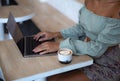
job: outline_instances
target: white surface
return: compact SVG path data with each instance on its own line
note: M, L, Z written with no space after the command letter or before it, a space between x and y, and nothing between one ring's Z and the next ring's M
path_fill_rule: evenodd
M44 78L40 78L33 81L47 81L47 78L45 76Z
M68 62L72 60L72 55L64 55L58 54L58 60L63 62L67 62L68 60Z
M32 14L25 16L19 17L15 17L15 21L17 22L21 22L31 19L35 14L33 12ZM7 23L8 19L9 18L0 18L0 23Z
M3 25L4 24L0 23L0 40L4 40L4 30Z
M0 78L1 78L5 81L5 79L3 75L3 73L1 67L0 68Z
M42 78L44 78L45 76L45 78L49 76L61 73L65 72L76 69L88 66L92 64L93 64L93 60L90 60L90 61L79 63L71 65L65 67L52 70L47 72L41 73L31 76L30 76L16 80L13 81L28 81L37 80L42 81L41 77Z
M69 18L75 22L78 23L78 17L79 15L78 14L80 9L83 5L74 0L48 0L47 3L55 8Z

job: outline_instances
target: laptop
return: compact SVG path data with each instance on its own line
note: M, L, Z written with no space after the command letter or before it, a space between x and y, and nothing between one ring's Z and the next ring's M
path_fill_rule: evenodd
M35 53L32 51L34 48L44 42L41 42L40 42L33 39L35 37L33 36L24 36L22 32L19 27L19 26L16 22L13 15L11 14L13 13L10 13L8 19L8 21L6 27L7 28L9 33L10 33L18 48L23 56L24 57L34 57L38 56L51 55L55 55L55 53L46 54L42 55L38 54L41 52ZM46 40L49 41L55 41L52 39L50 40ZM47 41L43 41L45 42Z

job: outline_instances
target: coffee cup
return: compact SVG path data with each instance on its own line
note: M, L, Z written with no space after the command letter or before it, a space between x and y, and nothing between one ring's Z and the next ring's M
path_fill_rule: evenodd
M63 48L59 50L58 51L58 58L59 62L63 64L67 64L71 63L72 59L72 54L73 54L72 50L71 50L67 48Z

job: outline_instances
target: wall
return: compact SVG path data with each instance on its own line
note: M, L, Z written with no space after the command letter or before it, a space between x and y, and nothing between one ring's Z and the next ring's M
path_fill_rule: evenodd
M74 0L46 0L46 2L55 8L63 14L74 21L75 22L77 23L78 21L78 13L80 9L83 5L80 3ZM45 0L42 0L43 1ZM40 0L40 1L41 1L41 0Z

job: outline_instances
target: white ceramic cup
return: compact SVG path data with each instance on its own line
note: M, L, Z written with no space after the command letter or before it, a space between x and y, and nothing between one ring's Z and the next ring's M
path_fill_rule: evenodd
M72 59L72 54L73 54L72 50L65 48L61 48L63 49L58 50L58 59L60 63L65 64L71 63Z

